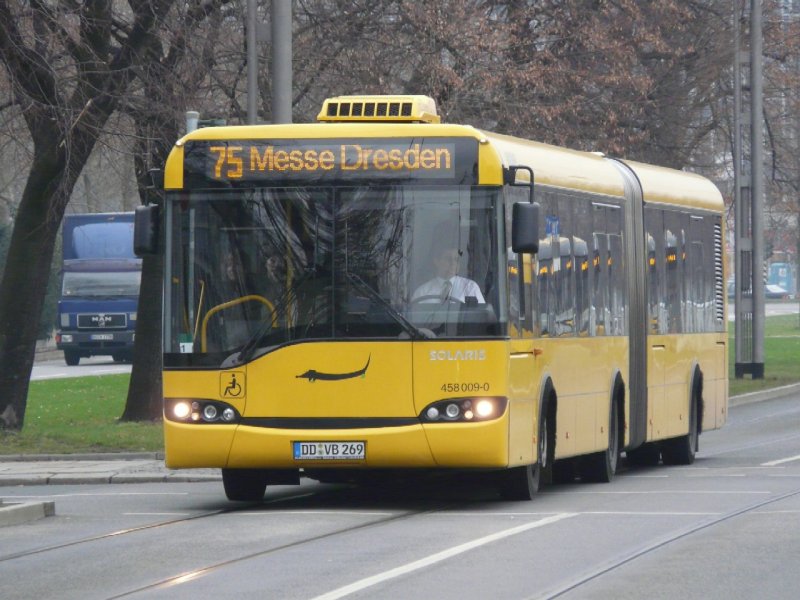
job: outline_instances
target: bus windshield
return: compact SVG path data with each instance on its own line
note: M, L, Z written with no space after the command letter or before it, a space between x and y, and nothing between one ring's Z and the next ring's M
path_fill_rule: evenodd
M503 211L500 188L400 185L388 187L297 187L178 192L167 195L168 245L165 329L165 364L213 366L239 364L287 343L320 339L411 339L481 337L506 335L505 274L501 259Z

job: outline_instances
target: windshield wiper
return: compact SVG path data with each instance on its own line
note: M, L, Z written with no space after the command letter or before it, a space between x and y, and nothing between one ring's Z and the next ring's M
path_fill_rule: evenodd
M295 293L304 282L312 275L316 273L316 268L309 268L300 277L293 281L291 286L287 289L275 306L273 312L247 341L238 352L235 352L223 361L221 366L225 368L238 364L242 364L250 359L258 348L260 342L263 337L272 326L273 319L277 319L284 315L288 309L291 300L295 297Z
M394 320L408 333L412 339L424 339L434 337L430 331L419 328L412 323L398 311L384 298L359 276L348 271L346 274L349 280L381 305Z

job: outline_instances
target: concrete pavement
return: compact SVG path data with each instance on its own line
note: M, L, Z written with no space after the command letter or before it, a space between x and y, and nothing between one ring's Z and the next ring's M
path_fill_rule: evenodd
M220 469L198 469L170 470L165 467L162 455L153 453L129 454L53 455L14 455L0 456L0 487L60 484L84 484L217 481L222 479ZM0 527L21 524L57 514L54 501L15 501L11 499L3 499L0 495Z

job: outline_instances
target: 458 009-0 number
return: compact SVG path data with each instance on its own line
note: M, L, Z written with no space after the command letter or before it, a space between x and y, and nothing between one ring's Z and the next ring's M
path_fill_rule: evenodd
M467 393L488 392L490 389L490 384L487 382L449 382L441 385L440 390L447 393Z

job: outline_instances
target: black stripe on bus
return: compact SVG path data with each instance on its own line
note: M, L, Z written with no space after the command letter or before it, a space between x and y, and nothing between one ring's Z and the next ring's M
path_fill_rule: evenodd
M284 417L246 417L239 421L240 425L255 427L283 429L349 429L372 428L401 427L421 424L417 417L392 417L384 418L372 417L360 418L356 417L338 418L306 418Z

